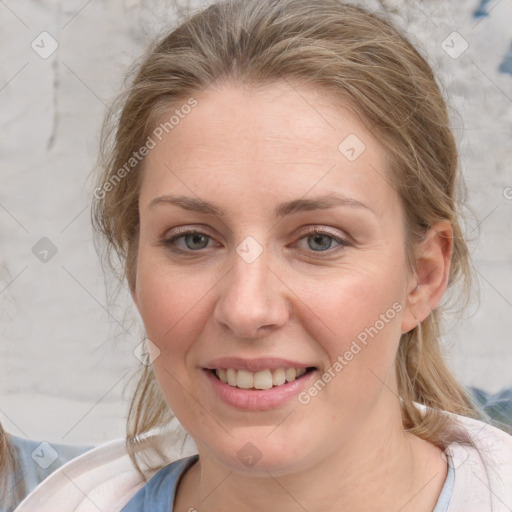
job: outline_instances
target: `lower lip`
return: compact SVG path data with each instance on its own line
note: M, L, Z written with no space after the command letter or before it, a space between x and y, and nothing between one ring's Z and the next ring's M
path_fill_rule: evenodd
M307 381L313 377L316 372L316 370L307 373L295 380L279 386L275 386L267 390L242 389L231 386L218 379L210 370L204 369L203 370L213 389L219 398L229 405L240 409L251 410L267 410L279 407L298 395L306 386Z

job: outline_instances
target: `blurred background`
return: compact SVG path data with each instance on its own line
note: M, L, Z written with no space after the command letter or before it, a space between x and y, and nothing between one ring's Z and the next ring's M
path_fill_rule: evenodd
M0 0L0 421L14 435L58 443L94 444L124 435L124 420L139 361L137 348L142 341L142 329L127 292L123 290L114 301L108 297L101 265L93 246L90 213L92 183L87 179L95 162L102 119L114 95L121 89L125 73L154 37L178 22L183 13L209 3L151 0L19 0ZM461 164L468 189L467 201L472 211L465 230L471 241L478 297L462 317L450 319L444 334L444 343L451 365L463 383L493 393L512 386L512 54L512 0L392 1L358 2L376 10L386 9L434 68L450 106L451 117L461 152Z

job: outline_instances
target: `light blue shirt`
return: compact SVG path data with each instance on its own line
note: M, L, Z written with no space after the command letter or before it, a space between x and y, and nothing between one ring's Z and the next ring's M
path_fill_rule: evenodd
M448 466L448 470L446 479L437 502L433 512L447 512L451 497L453 492L454 482L454 470L451 463Z

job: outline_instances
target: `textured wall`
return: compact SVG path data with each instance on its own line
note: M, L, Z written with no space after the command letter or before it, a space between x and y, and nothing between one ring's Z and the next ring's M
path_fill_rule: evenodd
M126 294L108 306L103 277L93 246L89 212L92 185L86 180L94 162L102 116L113 95L119 90L124 72L154 35L183 11L186 3L149 0L127 0L109 3L105 0L7 0L0 3L0 349L0 419L13 434L57 442L95 443L123 434L127 401L138 361L131 351L140 343L140 327ZM462 154L462 165L469 190L468 201L476 216L468 225L482 301L463 318L452 323L444 338L454 367L463 382L493 391L512 384L512 236L512 172L512 75L506 73L506 57L512 37L512 1L480 2L487 16L474 17L477 1L446 2L428 0L411 2L386 2L437 71L452 108L452 116Z

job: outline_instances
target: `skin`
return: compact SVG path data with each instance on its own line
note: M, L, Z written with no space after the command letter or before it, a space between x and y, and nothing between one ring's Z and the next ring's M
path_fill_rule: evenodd
M282 83L255 89L224 82L195 97L199 104L151 151L146 160L139 201L141 227L136 283L132 293L149 338L161 351L153 364L160 386L173 412L198 445L200 459L180 480L174 510L292 511L433 511L448 470L438 448L403 431L393 365L401 334L414 328L436 306L446 288L452 247L450 223L438 222L416 248L417 264L413 271L406 265L403 214L398 197L386 178L385 151L357 117L337 107L325 92ZM274 356L312 364L318 368L314 381L348 350L352 341L397 302L402 308L306 406L294 399L270 411L241 411L218 400L201 368L210 359L226 356L249 358ZM368 208L349 206L295 213L276 220L272 211L281 202L331 193L337 192L365 204ZM227 212L224 217L191 211L166 203L150 206L151 201L165 194L182 195L215 202ZM175 254L161 242L176 234L177 227L195 227L208 236L201 244L183 236L174 243L187 254ZM337 148L349 134L356 134L367 149L354 161L349 161ZM263 253L249 264L235 250L248 235L258 241ZM256 446L261 459L249 468L236 455L248 441ZM306 234L314 225L328 234L320 239ZM341 247L334 237L347 240L348 244Z

